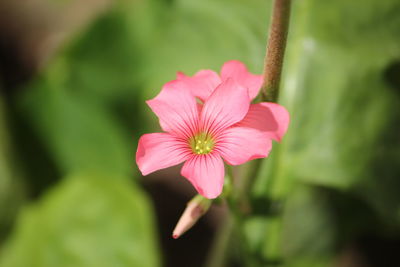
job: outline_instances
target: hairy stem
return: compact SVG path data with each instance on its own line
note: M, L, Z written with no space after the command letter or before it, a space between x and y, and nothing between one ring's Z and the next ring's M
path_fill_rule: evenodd
M280 81L289 23L291 0L275 0L272 13L268 42L264 64L264 79L261 91L261 101L276 102L278 98ZM243 228L243 222L246 218L239 218L236 216L246 216L251 210L249 203L249 195L262 162L259 160L253 163L247 171L247 175L240 175L242 179L236 189L234 194L231 194L230 200L235 206L227 219L225 227L223 226L219 234L216 239L213 247L215 251L212 251L207 266L211 267L218 266L224 266L226 258L226 253L230 246L229 243L235 228ZM242 239L247 237L241 234ZM246 239L242 241L247 245ZM238 229L240 232L244 229Z
M274 3L269 32L269 36L264 63L264 81L261 90L262 100L269 102L276 102L279 95L279 88L282 69L289 24L291 0L275 0Z
M264 71L263 75L264 79L261 89L261 101L276 102L279 94L279 87L281 76L289 24L291 0L275 0L273 7L268 41L264 63ZM238 193L239 191L238 201L240 205L245 206L249 205L246 202L253 184L261 166L261 160L257 160L253 164L248 176L243 184L243 188L239 188Z
M279 88L282 70L290 17L291 0L275 0L273 6L271 21L265 59L264 62L264 71L263 76L264 80L261 89L261 100L269 102L277 102L279 94ZM243 216L252 212L249 201L250 194L259 172L261 168L261 160L257 160L252 164L247 176L242 178L246 179L241 185L242 188L238 188L237 203L238 207L250 207L244 209ZM276 242L272 241L272 244L269 250L274 251L278 249L280 243L278 237ZM281 226L281 218L278 218L277 229ZM279 230L276 234L277 235L281 234ZM275 254L272 258L276 258Z

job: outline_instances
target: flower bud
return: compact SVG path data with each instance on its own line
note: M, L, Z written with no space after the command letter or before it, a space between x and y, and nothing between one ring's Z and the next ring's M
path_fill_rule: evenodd
M196 195L192 200L188 202L186 207L175 228L173 231L173 238L176 239L178 238L191 228L198 220L202 216L207 212L211 204L212 200L205 198L200 195Z

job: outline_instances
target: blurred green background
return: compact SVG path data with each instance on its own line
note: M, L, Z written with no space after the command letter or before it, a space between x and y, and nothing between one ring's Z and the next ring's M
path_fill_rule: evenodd
M113 266L155 267L160 266L195 266L382 267L399 266L400 240L400 0L335 0L294 0L279 102L289 109L292 121L288 133L281 144L275 144L270 157L264 160L250 197L253 212L244 218L243 229L238 229L225 236L229 218L225 205L217 205L189 232L176 241L169 236L187 201L196 193L189 183L179 175L179 167L163 170L147 177L141 177L135 163L136 143L142 133L160 131L156 118L143 101L155 96L163 84L173 79L177 70L191 75L202 68L218 70L226 60L242 60L255 73L261 74L272 0L38 0L0 1L0 267Z

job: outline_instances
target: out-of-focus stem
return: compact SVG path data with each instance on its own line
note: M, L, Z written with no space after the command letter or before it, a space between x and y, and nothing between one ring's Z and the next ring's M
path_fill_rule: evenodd
M223 227L220 227L219 231L217 232L215 240L211 247L209 251L209 256L205 265L205 266L210 267L221 267L226 266L227 252L230 246L230 242L232 238L232 234L234 229L234 220L230 214L225 218Z
M279 94L279 87L286 44L290 15L291 0L275 0L274 3L270 27L269 31L269 35L265 59L264 62L264 81L261 90L262 100L269 102L276 102Z

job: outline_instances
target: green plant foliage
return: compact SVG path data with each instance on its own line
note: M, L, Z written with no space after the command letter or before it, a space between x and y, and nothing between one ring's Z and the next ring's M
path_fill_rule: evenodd
M10 168L8 164L10 161L9 156L9 152L10 148L7 146L9 138L6 126L5 120L4 109L3 105L2 98L0 98L0 213L1 217L4 217L4 213L7 213L6 204L5 206L6 200L9 197L8 190L10 190L12 176Z
M390 140L383 138L382 133L389 135L398 131L399 111L398 113L399 93L386 79L385 74L388 67L400 57L399 38L400 20L395 11L400 9L398 1L387 0L378 2L370 1L353 1L350 6L347 1L335 1L326 5L314 0L298 2L294 6L285 71L280 102L289 108L292 120L288 135L283 145L277 146L280 156L275 165L282 170L278 175L287 176L294 176L304 181L341 188L348 188L356 183L365 182L369 176L375 179L378 174L377 169L390 165L394 171L400 157L393 157L394 150L399 151L395 146L388 147L387 143L393 142L393 136ZM353 6L363 6L368 7L356 11ZM358 16L351 16L354 11ZM372 41L379 38L380 42Z
M258 73L262 72L266 36L265 31L269 21L270 1L252 0L244 2L239 0L232 1L226 0L215 1L211 0L202 1L190 0L178 0L166 3L160 9L155 24L156 28L153 32L157 33L153 42L142 51L146 59L143 66L143 77L147 77L146 84L146 97L153 97L162 84L174 78L176 71L183 71L191 75L200 69L212 69L218 72L224 62L228 60L235 59L244 61L252 71Z
M155 127L156 119L145 105L145 100L155 96L165 82L174 79L176 71L183 70L190 74L202 68L214 68L217 72L225 61L231 59L239 59L247 62L251 69L261 71L266 27L268 19L263 20L255 19L266 17L269 11L268 4L264 1L256 0L248 1L245 6L241 1L210 1L200 2L191 0L170 2L150 1L140 2L120 1L108 12L91 25L87 31L83 31L67 45L61 51L42 72L41 77L26 87L27 93L22 96L21 112L27 115L30 122L36 130L50 152L56 159L56 164L65 173L78 170L99 170L108 172L126 174L130 172L134 155L134 142L130 136L137 138L147 127L148 122ZM228 9L225 14L218 11L222 9ZM151 116L151 120L144 119Z
M29 117L31 123L37 130L40 136L48 147L58 166L64 173L68 173L76 171L100 171L106 173L126 175L131 173L133 144L130 144L128 135L124 132L109 112L98 105L81 97L73 92L62 87L62 85L44 80L40 80L32 87L25 96L23 104L23 109Z
M16 230L2 255L2 266L97 266L157 266L159 257L155 248L149 207L140 190L119 177L129 178L136 169L134 162L135 141L141 133L157 127L157 120L144 103L158 93L164 83L174 79L176 70L191 75L198 70L209 68L218 71L225 61L235 59L244 61L253 73L261 73L265 48L266 33L272 1L256 0L223 0L125 1L121 0L62 49L17 98L18 110L35 130L54 163L66 179L36 204L26 209L19 218ZM275 144L271 156L262 162L262 170L253 193L260 213L244 222L250 243L249 248L260 264L284 260L284 266L329 266L333 260L334 248L341 247L336 235L344 235L336 223L331 204L337 199L325 197L319 186L354 196L374 212L382 222L380 232L389 226L400 229L400 179L400 145L398 137L400 132L400 85L397 79L400 56L400 2L396 0L343 0L329 1L303 0L293 2L292 17L280 97L280 103L289 109L292 121L288 133L281 144ZM350 215L340 220L349 232L358 233L357 224ZM70 178L71 173L103 173L104 179L89 174ZM341 203L344 207L352 198L343 198ZM0 172L5 170L0 160Z
M110 10L92 23L88 29L83 30L61 49L43 70L41 74L25 87L25 92L20 96L18 109L35 131L53 159L57 169L64 174L79 171L95 171L112 174L120 174L124 177L132 177L134 162L135 141L148 125L141 115L145 105L144 99L140 97L140 86L142 82L138 70L141 66L142 52L137 48L142 41L137 42L139 36L144 38L143 30L136 26L136 19L147 17L138 14L142 11L147 15L151 14L146 4L127 1L120 1ZM138 16L131 16L136 11Z
M335 218L331 212L327 196L314 189L302 186L299 186L293 193L289 199L285 209L283 220L283 226L284 230L281 243L285 244L282 248L288 257L296 259L314 259L318 261L328 259L331 257L335 247L334 242L337 229Z
M376 170L390 165L399 167L399 157L391 157L384 155L394 149L388 146L382 133L398 132L398 123L400 115L398 111L399 94L385 79L385 70L400 57L400 19L397 15L400 9L399 1L387 0L378 2L374 1L335 1L328 4L310 0L297 3L294 9L294 19L292 25L292 37L289 41L287 65L281 101L288 106L294 117L286 145L286 151L291 158L287 175L294 175L303 180L325 185L346 188L356 183L365 181L369 177L375 178L380 174ZM390 161L383 166L381 158ZM382 148L385 152L376 154ZM356 6L365 7L356 10Z
M49 192L37 203L25 208L19 217L15 231L9 242L2 252L0 267L23 267L28 266L37 267L70 266L95 267L122 266L154 267L159 266L159 257L153 230L153 218L146 197L133 184L123 179L109 179L109 177L90 174L83 174L70 177Z
M275 146L271 157L265 161L254 193L268 196L272 203L287 198L288 203L296 202L297 194L293 194L300 183L330 187L355 195L371 205L386 223L380 230L384 231L385 227L399 225L400 195L398 194L400 169L400 144L398 138L400 131L400 97L399 84L393 83L387 73L400 58L400 2L395 0L373 1L362 0L349 2L344 0L327 2L312 0L293 2L292 18L280 98L280 102L289 109L291 116L291 123L288 133L282 144ZM266 245L266 257L282 257L282 250L286 252L286 257L291 257L293 251L303 251L296 254L294 265L314 249L319 242L332 243L334 235L329 232L321 232L323 228L321 224L329 222L325 209L329 210L329 206L321 207L326 200L318 196L314 201L322 203L297 204L295 211L291 208L285 209L284 218L292 218L286 222L279 219L270 227L274 230ZM308 227L302 231L294 231L292 226L301 227ZM353 225L353 231L357 232L357 226Z
M11 139L6 118L6 109L3 101L3 97L0 93L0 240L2 240L10 226L17 212L25 197L25 193L21 179L21 172L17 170L17 166L15 163L15 156L12 151Z

